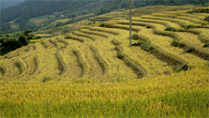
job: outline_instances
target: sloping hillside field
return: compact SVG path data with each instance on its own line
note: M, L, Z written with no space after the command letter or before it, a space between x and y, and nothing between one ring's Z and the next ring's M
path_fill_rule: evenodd
M197 8L193 6L171 7L155 6L135 9L132 20L133 30L133 45L129 46L129 21L128 16L124 16L128 11L112 13L115 17L110 14L102 15L101 18L107 17L108 21L96 21L96 24L83 27L71 33L37 41L0 57L0 117L99 117L209 117L209 22L204 20L209 14L192 12L192 9L208 9L206 8ZM152 9L159 9L159 11L140 15L141 10ZM94 20L98 19L95 16Z

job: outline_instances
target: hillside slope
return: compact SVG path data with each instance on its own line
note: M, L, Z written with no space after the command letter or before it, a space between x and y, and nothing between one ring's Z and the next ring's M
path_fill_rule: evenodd
M81 1L71 0L52 0L54 1L43 0L39 1L35 0L25 0L27 1L21 3L16 6L1 10L1 20L0 18L1 26L1 31L11 31L9 32L28 29L33 29L37 30L42 27L40 27L30 23L29 20L36 17L47 16L48 19L49 17L49 22L43 23L44 27L53 21L58 19L62 19L63 17L59 16L64 14L64 18L74 18L76 16L84 15L89 14L93 14L95 15L102 14L115 10L119 9L128 8L129 6L128 0L87 0L80 2ZM167 0L149 0L143 1L139 0L135 0L133 3L133 7L141 7L151 5L177 5L192 4L196 4L207 5L208 1L208 0L195 1L193 0L171 0L173 1ZM13 28L13 24L14 25L20 26L17 28ZM52 19L51 15L55 16Z
M208 64L209 56L209 48L204 46L209 43L209 38L206 32L209 32L209 26L207 22L202 20L208 15L203 13L188 14L186 10L165 11L160 13L154 13L150 15L143 15L137 18L137 12L133 19L133 31L135 35L138 35L138 40L133 40L134 46L130 47L128 42L129 26L128 20L122 16L103 23L99 25L90 25L68 34L45 39L31 43L29 45L16 50L1 57L1 80L24 80L41 81L45 78L50 78L55 81L59 80L71 80L79 78L99 79L100 78L106 79L121 78L133 78L155 77L160 75L169 74L192 68L196 66ZM103 17L109 17L108 14L100 16ZM193 27L189 29L184 28L188 26ZM119 13L115 12L113 16L115 16ZM173 9L173 7L168 7L168 9ZM93 19L101 18L99 16ZM170 28L174 30L165 30ZM190 7L186 6L187 10Z
M95 0L91 1L87 0L82 2L74 0L64 0L66 1L58 0L53 1L43 0L39 1L33 0L26 0L26 1L16 6L7 9L1 10L1 22L2 26L6 28L7 31L11 30L12 32L12 28L10 26L10 22L13 21L21 27L17 30L22 30L30 28L31 29L37 29L37 27L32 24L28 23L30 19L37 17L48 15L53 15L57 18L51 18L50 21L55 20L61 18L60 15L64 15L65 18L73 18L76 16L84 15L92 13L94 14L98 14L105 13L112 10L116 9L121 8L121 4L124 3L120 0L115 0L110 2L110 0L103 1L101 0Z
M209 23L204 20L209 14L205 13L190 13L194 9L206 9L205 7L185 6L153 6L143 8L133 9L133 30L134 38L132 47L129 44L129 24L127 16L127 11L113 12L94 17L88 20L96 23L82 26L83 22L89 22L86 20L72 24L68 24L67 27L78 27L77 30L61 35L51 36L36 40L32 40L29 45L25 46L0 57L0 117L102 117L140 117L144 118L163 117L209 117L209 51ZM46 35L38 31L36 35Z

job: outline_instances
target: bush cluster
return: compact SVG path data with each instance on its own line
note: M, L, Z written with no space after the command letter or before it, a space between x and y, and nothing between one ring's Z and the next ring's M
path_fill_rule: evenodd
M209 16L207 18L206 16L204 20L209 22Z
M37 36L36 38L34 34L30 34L33 32L30 30L28 30L24 32L23 31L22 35L18 36L20 37L15 37L7 35L4 37L0 38L0 55L3 55L9 53L11 51L16 50L16 49L29 44L29 40L35 39L39 39L42 37Z
M189 13L191 14L194 13L209 13L209 9L207 8L198 8L200 9L195 9L191 11L186 12Z

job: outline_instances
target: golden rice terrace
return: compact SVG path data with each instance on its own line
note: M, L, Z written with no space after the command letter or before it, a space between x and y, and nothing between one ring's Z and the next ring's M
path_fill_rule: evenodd
M161 117L209 117L209 23L207 20L209 13L198 12L208 8L204 7L186 6L152 6L133 10L132 24L133 38L131 47L129 44L129 22L128 11L119 11L101 15L87 20L81 21L82 23L71 24L66 26L81 27L77 30L61 35L31 41L29 45L25 46L0 57L0 117L94 117L140 117L144 118ZM92 25L80 26L83 22L88 23L90 20L96 23Z
M140 16L134 15L132 24L135 38L133 46L129 46L128 33L129 35L129 20L122 16L119 20L112 19L98 25L84 27L70 34L62 35L34 43L14 51L4 56L1 56L0 69L0 76L1 80L16 80L41 81L42 78L47 77L53 78L57 81L70 80L81 78L98 79L110 79L118 77L127 78L148 78L166 74L167 75L173 73L190 69L196 66L204 65L208 65L209 61L209 26L207 21L204 21L204 18L209 15L205 13L194 13L192 14L186 13L190 10L179 10L175 11L164 11Z

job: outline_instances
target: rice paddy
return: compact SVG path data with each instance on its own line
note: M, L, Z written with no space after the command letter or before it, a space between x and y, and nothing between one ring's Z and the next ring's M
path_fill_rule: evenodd
M186 10L162 11L164 12L142 15L138 16L135 9L133 20L133 34L139 37L135 40L132 40L133 45L129 46L129 22L124 16L123 11L106 14L90 19L93 20L105 17L106 19L101 23L92 25L88 25L73 32L30 43L30 44L0 57L0 117L101 117L208 117L209 89L209 47L207 47L209 40L209 23L202 20L209 14L201 13L190 14L186 12L191 8L185 5ZM115 15L121 18L113 18L112 15ZM176 7L170 7L171 10Z

